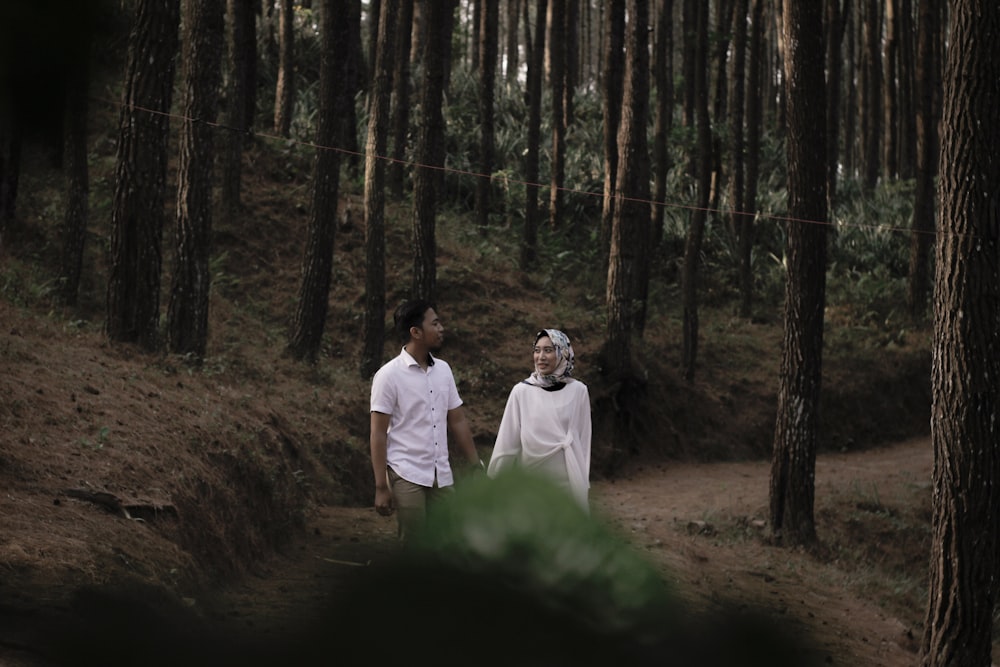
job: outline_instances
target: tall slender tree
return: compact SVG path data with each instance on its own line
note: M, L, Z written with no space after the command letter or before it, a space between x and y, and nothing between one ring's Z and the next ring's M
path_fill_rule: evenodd
M690 156L694 165L690 170L697 175L697 190L698 204L692 212L685 244L682 284L683 319L682 373L688 382L693 381L696 368L699 331L698 271L704 234L712 192L713 151L711 121L709 111L708 68L708 6L700 4L695 10L696 40L695 96L697 116L697 151Z
M341 129L344 107L353 100L345 96L343 85L348 60L349 30L348 16L337 9L337 0L320 0L319 10L320 26L320 44L319 116L316 139L317 148L314 165L312 189L312 204L303 261L300 290L287 350L297 359L314 362L320 350L328 309L339 193L340 151L335 149Z
M242 157L246 140L253 123L255 102L256 36L255 14L252 0L227 0L227 15L228 19L226 72L225 121L228 131L222 136L220 156L220 211L227 224L235 223L239 211L241 196Z
M488 226L495 155L495 87L497 63L499 6L499 0L483 0L483 5L479 29L479 117L480 135L479 158L479 177L476 183L476 194L475 203L477 220L480 230L484 232Z
M752 253L757 204L758 179L760 160L761 118L762 114L761 83L763 65L764 5L766 0L752 0L750 8L750 26L746 107L746 188L743 207L747 214L741 216L739 232L740 300L740 317L750 318L753 304L754 282L752 267Z
M600 248L605 267L607 265L610 251L616 198L616 181L618 169L618 133L622 110L622 87L625 76L625 60L624 49L626 0L610 0L607 7L607 26L605 30L602 48L604 55L604 68L602 84L603 102L603 131L604 165L603 201L600 237L601 241Z
M824 44L814 36L822 34L823 3L805 3L794 0L783 0L787 113L788 219L786 226L786 274L783 347L779 379L778 406L770 479L770 524L773 535L791 544L815 541L814 496L815 461L821 389L827 235L826 132L816 130L816 118L825 118Z
M211 249L212 197L215 122L223 51L224 27L224 0L182 0L184 34L183 47L183 120L181 130L178 171L174 265L167 314L167 338L170 351L181 354L190 354L199 360L203 358L207 346L210 284L211 278L209 259Z
M396 35L393 78L392 127L392 159L388 168L388 187L393 197L399 199L403 198L405 177L407 170L405 162L410 126L410 99L411 87L410 52L412 41L414 0L400 0L399 14L396 24Z
M915 193L910 250L908 290L908 304L911 320L917 324L926 318L930 287L929 260L934 240L935 216L935 183L937 174L938 146L937 118L935 101L938 97L937 63L939 59L938 40L938 20L940 0L922 0L919 4L918 33L918 59L916 64L918 101L916 112L917 156Z
M519 72L520 58L518 36L518 32L521 0L506 0L506 36L505 59L505 79L512 84L517 82Z
M528 64L527 80L528 126L524 168L526 185L524 230L521 245L520 262L522 269L527 270L533 267L537 259L537 250L539 167L542 86L545 44L545 18L547 14L547 0L536 0L535 35L531 43L530 56ZM530 23L526 18L524 22L527 30Z
M827 101L826 120L827 142L827 191L831 208L836 200L839 159L840 110L842 80L842 50L847 14L850 10L851 0L826 0L826 18L825 22L826 38Z
M425 15L431 27L423 55L424 76L421 88L421 122L418 132L416 155L417 168L414 177L413 232L414 256L411 293L414 298L434 299L436 291L436 218L438 184L444 165L445 127L442 108L446 82L446 66L451 42L455 8L451 2L430 2L425 8Z
M936 244L932 380L931 437L934 450L931 554L927 609L921 651L922 666L991 665L992 634L998 589L998 525L1000 521L1000 294L1000 206L997 201L1000 165L995 152L1000 143L1000 5L986 0L951 0L945 66L939 173L939 237Z
M732 213L730 222L734 238L739 239L743 228L742 221L743 216L747 215L744 202L745 188L745 134L744 130L745 102L745 80L747 24L749 5L749 0L736 0L733 10L732 41L732 55L729 125L731 135L730 202Z
M390 120L389 116L392 85L392 60L395 55L395 23L398 13L398 0L382 0L375 54L374 80L370 92L368 109L369 117L366 149L364 194L366 262L365 271L365 304L363 345L360 367L361 378L369 379L381 365L385 333L385 159Z
M565 18L567 0L550 0L549 5L550 14L549 37L549 77L552 90L550 123L552 130L549 216L549 224L554 229L561 227L566 156L565 90L566 84L566 46L567 40Z
M883 141L883 174L888 179L895 179L899 172L898 156L899 144L899 112L898 105L899 85L898 81L899 67L899 17L898 0L885 0L885 36L883 42L883 66L884 74L882 80L883 112L884 116L883 127L885 133Z
M604 357L605 373L627 384L634 384L633 355L633 335L641 335L644 323L646 286L641 282L648 277L650 226L649 191L649 166L646 131L648 118L649 81L648 28L649 5L647 0L627 0L626 61L621 122L618 135L619 160L606 293L608 317Z
M278 33L278 47L279 51L278 66L278 74L275 95L274 122L274 132L283 137L289 137L294 110L295 90L295 64L294 51L295 45L294 0L279 0Z
M654 184L652 214L652 244L654 248L659 246L664 234L665 203L667 194L667 176L672 166L668 138L673 125L674 98L673 89L673 0L661 0L656 18L653 71L656 93L656 112L654 124L654 153L653 162ZM610 198L606 192L604 201L608 202Z
M107 293L106 333L113 341L138 343L150 351L157 346L160 313L161 257L167 165L169 119L179 35L180 0L137 0L130 34L116 156L110 252L111 265Z
M881 49L879 47L882 31L882 15L879 9L882 0L861 0L864 10L858 14L862 33L861 69L859 95L859 103L862 176L862 183L865 189L870 191L876 186L880 172L883 110Z

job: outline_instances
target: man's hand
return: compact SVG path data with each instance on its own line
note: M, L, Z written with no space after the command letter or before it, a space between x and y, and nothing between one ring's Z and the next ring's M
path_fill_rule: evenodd
M384 516L388 516L392 514L394 510L394 505L391 490L387 487L377 487L375 497L375 509L378 514Z

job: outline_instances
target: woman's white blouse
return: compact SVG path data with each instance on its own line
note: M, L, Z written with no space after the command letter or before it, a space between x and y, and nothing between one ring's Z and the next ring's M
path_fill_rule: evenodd
M589 391L584 383L575 380L566 384L560 391L550 391L522 382L514 386L510 393L500 425L487 474L494 477L508 467L515 464L542 472L565 486L584 509L588 509L589 475L592 429Z

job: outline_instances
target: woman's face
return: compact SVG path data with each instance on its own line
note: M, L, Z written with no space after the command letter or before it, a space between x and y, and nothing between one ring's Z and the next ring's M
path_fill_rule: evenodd
M536 341L533 351L533 358L535 367L538 372L543 375L551 375L555 370L558 364L556 350L550 338L545 335Z

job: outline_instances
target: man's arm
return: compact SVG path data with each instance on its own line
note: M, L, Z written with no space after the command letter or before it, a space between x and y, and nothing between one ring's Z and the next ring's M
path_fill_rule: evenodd
M375 487L375 510L382 515L389 515L394 511L393 502L388 480L387 463L387 433L390 421L390 415L378 412L372 411L370 422L370 451Z
M475 446L470 425L466 417L463 405L448 411L447 416L448 427L451 432L459 451L464 455L469 464L476 466L481 466L480 458Z

